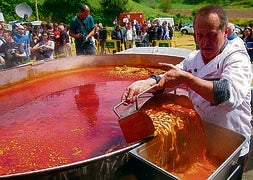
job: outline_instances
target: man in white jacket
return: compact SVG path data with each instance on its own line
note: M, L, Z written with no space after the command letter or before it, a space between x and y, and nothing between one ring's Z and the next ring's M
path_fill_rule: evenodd
M228 20L224 11L221 7L213 5L208 5L199 10L194 19L194 38L198 45L200 50L193 51L190 55L179 64L175 66L171 64L160 63L167 68L166 73L159 75L153 75L149 78L145 80L139 80L130 85L122 95L122 100L126 100L126 104L134 102L137 94L157 83L159 89L170 88L174 88L182 84L186 85L188 88L189 97L202 120L211 122L239 133L243 135L249 140L243 147L238 162L243 168L248 156L251 133L251 107L250 103L251 97L251 83L252 79L250 59L245 48L236 47L229 43L227 39L227 30ZM243 171L240 172L242 176Z
M239 48L245 47L244 41L238 36L235 30L235 25L232 23L228 23L227 28L227 35L228 43L232 44L237 47L239 46Z

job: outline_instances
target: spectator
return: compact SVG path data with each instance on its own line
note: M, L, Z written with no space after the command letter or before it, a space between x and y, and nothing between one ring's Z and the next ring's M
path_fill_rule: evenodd
M142 47L148 47L149 43L149 39L147 31L148 31L148 28L143 28L143 31L141 33L141 41Z
M162 40L163 38L163 29L162 25L160 21L158 21L157 24L157 40Z
M149 40L149 44L150 42L152 46L156 46L156 42L155 42L157 39L157 25L156 27L153 21L151 21L151 25L148 30Z
M71 48L69 40L69 36L66 31L64 25L60 24L62 25L58 25L60 26L58 27L60 32L60 39L59 37L60 41L59 52L60 56L66 57L71 55L69 53Z
M126 25L128 22L129 24L129 18L126 16L124 16L123 20L123 24Z
M33 49L36 53L36 60L50 60L54 59L53 54L54 56L54 49L55 45L54 41L50 40L49 39L50 34L47 32L43 32L42 35L42 41L41 41L34 46Z
M163 38L161 39L165 40L169 40L170 39L169 36L169 32L168 28L167 21L165 21L162 23L163 31Z
M136 22L135 26L137 37L140 37L141 35L141 23L137 21Z
M124 24L121 30L123 38L124 49L126 49L126 41L125 36L127 28L127 26L126 28L127 24L123 23Z
M118 52L122 50L121 47L122 42L123 44L123 37L121 29L121 26L120 25L116 25L113 31L112 30L111 38L114 40L120 40L118 41L117 42L117 48Z
M250 22L248 26L249 28L250 26L252 33L253 31L253 22ZM251 35L251 38L253 38L253 32Z
M54 41L55 41L55 35L54 30L53 23L49 23L42 26L42 32L48 32L49 34L49 40Z
M14 41L22 45L24 48L26 55L26 56L23 60L25 59L28 60L30 59L30 40L28 36L23 33L25 33L25 29L24 26L20 25L18 27L18 33L13 36Z
M98 24L99 28L99 39L100 49L101 47L100 51L101 50L100 54L104 54L105 52L105 44L107 37L107 31L105 27L103 27L102 23L100 23Z
M0 37L3 37L3 33L5 29L2 23L0 23Z
M16 35L17 33L18 35L18 26L20 25L16 24L13 24L12 27L12 36Z
M178 31L180 31L182 27L182 22L180 20L178 27Z
M196 111L203 121L207 121L239 133L245 137L247 142L242 145L240 156L237 162L240 167L236 173L240 176L238 180L242 178L243 170L247 161L250 145L251 132L252 128L250 122L252 118L250 100L251 102L251 87L252 77L251 66L248 55L245 48L238 48L228 43L226 31L228 20L224 10L221 7L213 5L209 5L203 7L199 10L194 18L194 28L195 38L199 46L199 50L194 51L185 59L180 63L175 66L171 64L161 63L167 71L163 74L159 75L152 75L149 79L136 81L126 88L121 100L126 103L135 102L137 94L147 89L153 85L158 84L158 89L162 89L167 88L171 90L183 84L187 86L188 94Z
M240 46L240 47L244 47L244 43L242 39L239 37L238 36L236 32L235 33L235 28L234 24L230 23L228 23L227 28L227 36L228 42L232 44L237 47Z
M41 30L41 27L39 25L35 25L37 26L34 26L34 29L33 33L35 33L39 39L40 40L42 40L42 36L41 33L43 33L39 30Z
M100 28L98 24L95 24L94 27L94 36L95 40L99 41L99 34Z
M61 44L60 33L59 26L58 28L58 23L54 23L53 26L54 39L55 45L54 52L56 57L60 57L62 55L61 52L61 47L63 47L63 44Z
M253 42L252 33L252 29L249 27L245 27L243 33L242 40L244 41L248 54L249 54L251 63L253 62Z
M0 70L2 70L6 69L5 62L4 58L1 56L0 57Z
M90 9L88 5L84 4L80 7L80 9L76 17L72 18L70 24L70 29L69 33L71 37L75 38L75 42L76 52L77 55L95 55L96 53L96 49L93 43L92 38L94 35L94 20L92 16L90 14Z
M168 23L168 29L169 35L169 39L172 40L173 36L173 29L170 23Z
M72 38L69 34L69 25L67 25L66 24L65 29L68 35L69 39L69 53L68 53L71 57L72 55L72 41L73 43Z
M5 64L6 68L9 68L17 66L22 64L22 59L26 57L26 54L24 50L24 46L14 41L13 37L12 36L12 32L5 30L3 35L6 42L0 47L0 53L3 53L4 55Z
M30 59L32 60L36 60L36 53L33 49L34 46L38 43L39 43L40 40L37 34L34 32L34 34L33 32L31 36L30 47Z
M130 22L128 23L127 23L125 32L123 34L124 40L125 38L126 45L126 49L132 48L135 43L136 33L136 31L134 27L133 28Z
M113 22L114 25L117 25L118 23L118 17L116 16Z

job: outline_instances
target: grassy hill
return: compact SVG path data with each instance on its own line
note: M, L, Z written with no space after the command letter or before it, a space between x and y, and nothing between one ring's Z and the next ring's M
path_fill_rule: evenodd
M168 12L166 13L157 8L151 8L150 5L155 0L144 0L139 3L134 2L133 0L129 0L128 7L129 12L144 12L145 14L145 18L148 19L153 19L157 17L174 17L175 23L179 22L181 19L183 23L187 23L192 21L192 14L197 11L197 9L203 6L207 4L205 3L194 5L183 4L178 1L177 2L177 3L172 2L172 9ZM244 1L239 1L232 4L228 4L223 6L223 7L227 13L230 22L243 26L249 23L249 22L253 22L253 8L250 4L250 0L246 0Z
M176 24L181 20L184 24L187 23L192 22L192 14L201 7L207 3L190 5L181 3L184 0L172 0L172 9L167 12L163 12L158 8L160 0L138 0L139 4L133 0L128 0L127 8L126 12L144 12L146 19L153 19L157 17L173 17ZM239 1L235 1L232 3L224 5L223 7L227 12L230 22L243 26L247 24L253 20L253 4L252 0L243 0ZM93 10L96 9L97 12L101 7L100 0L87 0L86 2L91 5ZM96 18L98 22L100 20L101 14L98 14ZM44 0L38 0L38 4L43 4ZM75 14L76 12L72 13ZM28 1L34 1L30 0Z
M129 0L128 7L127 6L128 12L144 12L146 20L147 19L153 19L159 17L174 17L174 20L176 23L180 21L180 19L183 19L183 22L187 23L193 20L191 14L189 17L188 15L183 17L181 17L181 15L176 12L172 10L166 13L167 12L162 12L160 9L156 8L155 9L150 7L146 5L141 3L137 3L131 0Z

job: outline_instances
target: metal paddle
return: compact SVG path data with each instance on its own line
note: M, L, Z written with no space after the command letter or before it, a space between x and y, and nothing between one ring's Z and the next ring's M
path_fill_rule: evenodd
M139 106L138 101L140 97L141 96L145 93L158 86L156 85L155 85L137 95L136 100L136 109L131 111L132 112L127 112L127 115L123 116L118 113L117 108L119 108L125 101L120 102L118 105L114 106L113 110L115 113L119 118L119 124L124 136L127 143L130 143L146 139L150 137L154 136L155 127L154 127L152 119L145 113L141 111L139 111Z

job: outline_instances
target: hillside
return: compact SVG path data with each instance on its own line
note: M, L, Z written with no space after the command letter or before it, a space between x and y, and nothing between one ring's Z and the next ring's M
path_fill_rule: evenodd
M229 18L253 18L253 10L246 9L246 10L231 9L227 9L225 10ZM192 14L192 10L186 9L173 9L169 12L171 12L171 14L175 14L179 13L186 16L191 16Z
M128 7L129 12L132 11L140 12L140 11L145 13L146 19L151 18L149 19L153 19L157 17L174 17L175 22L179 22L181 20L185 23L192 21L192 13L204 5L205 4L192 5L188 5L179 3L179 1L176 3L172 3L172 9L167 13L165 13L156 8L155 9L148 6L150 4L155 0L144 0L139 3L134 2L133 0L129 0L129 9ZM242 25L242 26L253 20L253 9L252 7L248 7L240 4L232 4L234 5L230 5L224 6L225 11L226 11L230 21L237 24Z

